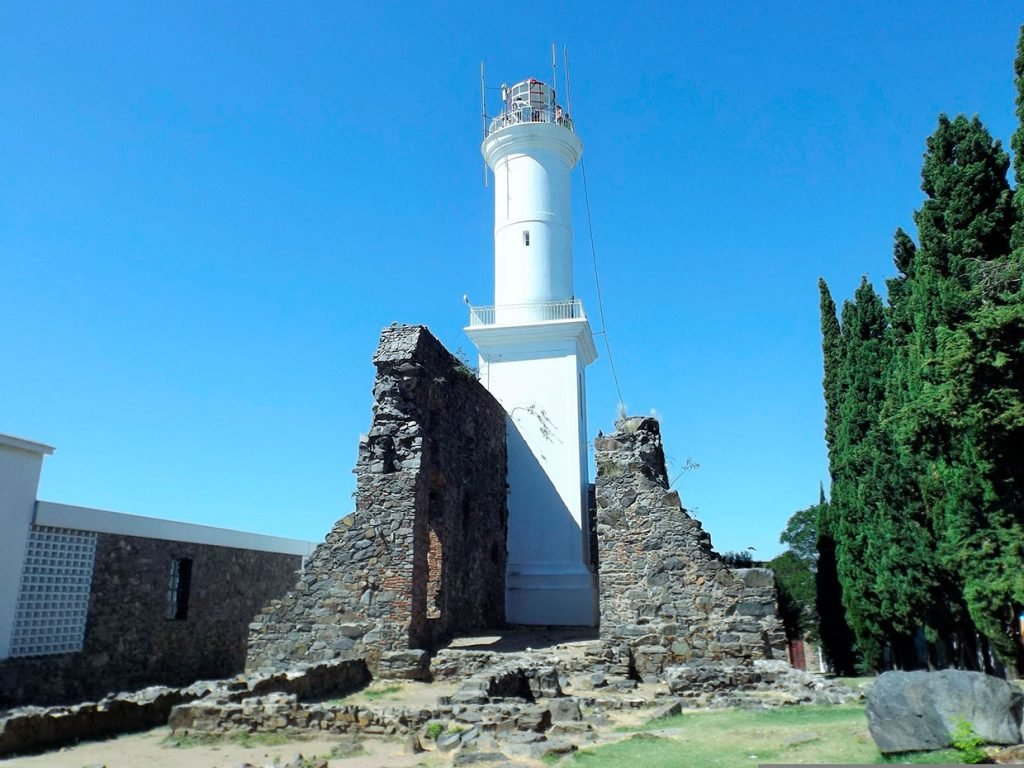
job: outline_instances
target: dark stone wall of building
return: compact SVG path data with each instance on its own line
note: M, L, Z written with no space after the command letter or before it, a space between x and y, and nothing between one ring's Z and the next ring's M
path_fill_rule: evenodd
M302 565L301 556L99 533L82 652L45 656L12 658L0 662L0 708L27 704L60 704L99 698L108 693L157 685L182 686L202 678L223 678L244 670L248 625L266 602L287 592ZM172 559L191 558L192 566L187 615L182 619L168 619L168 589Z
M699 660L787 658L784 630L776 615L777 598L772 571L765 569L730 570L713 550L709 536L681 505L678 494L669 489L659 425L651 418L622 419L615 434L595 439L597 527L599 552L601 637L632 658L639 675L657 674L667 665Z
M404 660L420 658L409 649L430 649L455 633L504 623L507 514L505 411L468 369L421 326L393 326L385 329L373 360L377 370L371 428L358 447L355 511L337 522L323 544L315 550L301 579L283 599L272 602L251 626L247 666L251 669L269 669L345 656L364 656L374 669L397 673ZM400 673L414 676L426 669L415 661Z

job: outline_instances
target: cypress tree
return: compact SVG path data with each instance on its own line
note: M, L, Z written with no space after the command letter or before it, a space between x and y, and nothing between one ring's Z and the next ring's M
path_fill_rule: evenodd
M927 146L921 184L928 197L915 216L920 238L905 296L912 323L907 342L896 436L902 456L914 458L921 507L935 538L940 566L950 590L965 604L973 623L1006 657L1005 624L996 631L989 616L994 602L1004 601L999 615L1007 617L1013 600L1004 580L997 577L1015 553L1008 527L999 520L1005 499L998 499L987 476L1007 470L987 459L985 409L977 400L985 395L980 384L991 375L968 362L968 357L980 356L992 335L975 326L979 311L1004 291L1009 274L1007 258L1015 215L1013 201L1006 179L1010 159L976 117L970 121L962 115L951 121L943 115ZM974 630L966 621L960 637L969 642ZM972 660L965 655L961 662L971 666ZM1019 568L1019 555L1012 569Z
M1024 613L1024 173L1024 29L1022 25L1014 68L1019 124L1013 136L1015 195L1006 180L1010 159L977 118L940 116L935 133L928 140L922 171L923 205L914 215L919 245L898 229L893 247L897 276L887 282L889 302L886 312L866 280L844 307L840 323L826 285L820 282L825 375L826 429L832 484L831 503L820 512L818 588L837 574L847 618L868 661L876 664L883 644L894 647L897 665L911 633L926 622L933 642L957 628L960 666L975 666L986 655L973 645L977 630L1001 658L1024 672L1024 660L1017 616ZM828 642L829 616L819 593L823 638Z
M1014 67L1014 79L1016 90L1016 113L1018 120L1018 126L1011 138L1011 146L1014 156L1014 176L1016 187L1016 192L1014 196L1016 215L1011 241L1011 246L1014 252L1024 248L1024 193L1020 192L1024 184L1024 25L1021 25Z
M835 524L831 504L825 502L822 487L818 506L817 535L818 558L815 579L816 603L822 645L836 672L850 676L856 672L857 658L854 648L854 636L846 620L836 562ZM841 398L840 377L843 357L842 336L834 302L824 279L819 279L819 287L824 370L823 385L825 405L825 435L829 454L830 474L833 478L833 496L836 490L835 467L838 460L837 446L835 442Z
M881 301L865 277L851 301L844 302L841 318L842 347L843 353L839 385L839 417L835 431L836 457L833 468L833 488L831 504L832 532L835 540L837 569L847 621L856 636L857 646L869 666L878 667L885 638L885 620L876 594L879 584L879 527L874 502L865 495L870 490L865 481L874 474L874 468L879 459L872 435L876 431L884 394L883 375L886 363L885 331L886 321Z

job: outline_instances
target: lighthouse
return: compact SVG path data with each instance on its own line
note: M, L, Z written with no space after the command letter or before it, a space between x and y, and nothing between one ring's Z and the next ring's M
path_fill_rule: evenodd
M589 486L586 426L586 368L597 357L592 332L582 304L573 291L571 200L571 174L583 151L574 124L558 101L553 87L531 78L502 89L501 112L487 122L481 151L494 179L494 306L471 308L467 334L478 349L480 381L505 408L508 452L508 565L506 577L506 620L512 624L596 626L598 619L597 580L589 558L588 491Z

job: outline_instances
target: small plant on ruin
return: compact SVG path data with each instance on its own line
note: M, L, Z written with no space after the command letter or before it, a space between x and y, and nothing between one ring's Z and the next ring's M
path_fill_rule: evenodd
M625 424L628 418L628 410L626 404L620 401L619 400L616 410L616 417L614 423L617 430L620 430Z
M426 732L427 737L432 740L436 740L444 731L444 724L438 721L434 721L427 725Z
M691 457L687 457L687 458L682 466L673 476L669 483L669 487L672 488L675 484L683 475L700 469L702 466Z
M456 373L475 379L479 378L479 371L477 367L471 365L467 353L460 347L454 351L454 357L460 362L455 368Z
M976 732L970 722L965 719L960 719L953 734L952 745L959 753L960 757L965 764L982 764L991 762L986 752L982 748L985 742Z

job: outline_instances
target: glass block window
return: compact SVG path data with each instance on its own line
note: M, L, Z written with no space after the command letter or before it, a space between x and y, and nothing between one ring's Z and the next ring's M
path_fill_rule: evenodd
M83 642L96 548L96 533L34 525L30 531L22 575L10 652L10 656L31 656L81 651Z

